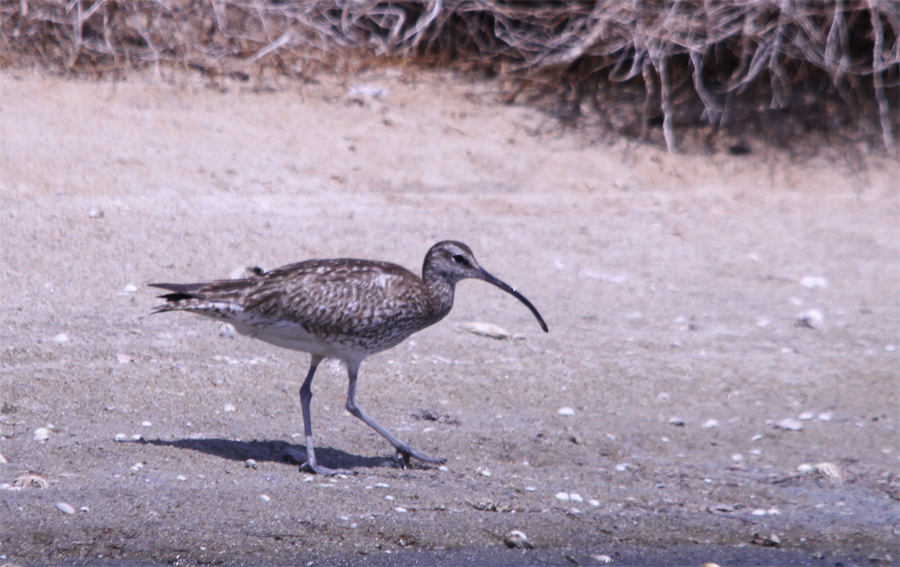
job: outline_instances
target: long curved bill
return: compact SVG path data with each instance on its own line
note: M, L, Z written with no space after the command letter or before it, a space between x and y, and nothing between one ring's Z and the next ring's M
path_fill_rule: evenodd
M483 269L478 269L482 277L482 280L492 284L515 297L527 307L533 314L536 318L544 332L549 332L548 328L541 315L529 300L509 285L495 277Z

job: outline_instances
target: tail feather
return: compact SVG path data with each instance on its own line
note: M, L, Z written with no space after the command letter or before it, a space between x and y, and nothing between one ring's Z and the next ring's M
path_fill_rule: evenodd
M204 300L205 296L197 292L206 284L199 283L195 284L155 283L150 283L149 286L171 291L173 293L164 294L156 297L166 300L165 304L154 307L153 314L175 310L182 309L186 306L181 302L188 300Z

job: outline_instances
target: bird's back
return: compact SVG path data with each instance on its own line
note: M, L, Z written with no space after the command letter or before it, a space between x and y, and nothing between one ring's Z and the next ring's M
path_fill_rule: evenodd
M404 268L391 263L350 259L308 260L244 279L224 280L199 284L150 284L174 292L163 296L168 301L156 311L185 310L231 322L240 332L283 347L340 358L370 354L391 348L415 332L441 319L446 313L436 309L422 280Z

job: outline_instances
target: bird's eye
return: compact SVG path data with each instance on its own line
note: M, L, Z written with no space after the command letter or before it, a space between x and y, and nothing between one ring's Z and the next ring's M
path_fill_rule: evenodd
M466 264L466 260L464 256L459 254L452 256L452 260L456 263L462 265Z

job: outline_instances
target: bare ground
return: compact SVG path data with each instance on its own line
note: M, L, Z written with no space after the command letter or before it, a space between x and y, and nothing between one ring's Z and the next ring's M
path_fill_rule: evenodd
M595 144L587 130L559 130L534 110L497 103L491 84L386 69L350 79L258 91L235 83L211 90L192 77L87 83L1 72L2 372L0 404L0 561L21 565L77 564L537 564L643 564L879 564L900 560L898 362L900 318L900 215L897 161L866 156L865 164L821 157L799 164L763 147L746 156L675 156L627 142ZM338 365L323 366L314 385L313 412L321 463L353 469L352 477L318 478L298 471L290 456L304 453L298 394L308 357L247 339L222 337L216 323L186 314L149 315L155 295L146 282L222 279L243 266L273 267L313 257L362 257L392 261L417 271L429 245L451 237L469 243L484 266L531 298L551 327L544 335L523 305L494 288L474 281L459 284L456 307L446 320L362 364L360 401L383 424L420 449L449 458L447 468L398 469L387 443L344 411L346 376ZM500 325L516 337L502 341L475 335L459 326L474 321ZM535 550L507 550L503 538L512 530L524 531ZM385 98L347 94L360 84L383 88ZM776 427L785 418L797 419L802 431Z

